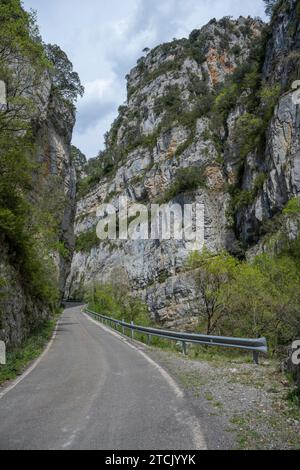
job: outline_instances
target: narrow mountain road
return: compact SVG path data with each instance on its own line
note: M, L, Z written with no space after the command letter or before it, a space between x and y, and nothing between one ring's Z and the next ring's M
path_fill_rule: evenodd
M48 450L55 449L144 450L188 450L205 449L205 444L198 420L191 412L181 392L166 372L125 339L111 333L82 314L80 307L66 309L59 323L56 337L49 350L32 372L0 399L0 449Z

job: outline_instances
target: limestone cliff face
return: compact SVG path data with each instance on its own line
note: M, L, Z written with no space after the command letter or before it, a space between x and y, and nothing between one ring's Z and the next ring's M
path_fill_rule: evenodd
M238 214L238 230L239 234L246 244L252 245L252 251L261 251L264 245L265 223L272 220L274 216L280 213L290 199L300 194L300 114L299 99L296 105L297 92L292 87L293 82L300 78L300 6L298 0L290 0L283 3L272 23L272 33L267 45L262 77L264 85L271 88L274 84L281 84L283 92L275 109L274 114L267 131L265 151L247 155L241 180L241 187L247 191L252 191L259 175L265 175L264 183L257 195L250 204L245 206ZM295 231L291 228L291 236L295 236Z
M26 337L34 330L40 326L43 322L49 318L50 312L43 302L39 301L31 296L24 285L24 280L18 271L11 262L11 257L8 255L9 251L8 247L0 237L0 262L1 284L1 293L0 302L1 306L0 327L0 340L5 342L8 347L19 346Z
M240 18L235 21L226 18L218 22L214 20L200 30L193 31L189 38L160 46L148 53L128 75L128 102L120 108L120 113L107 138L107 150L99 159L99 165L103 170L99 183L90 188L89 192L78 201L75 228L76 237L94 230L97 223L96 210L100 203L107 202L117 206L119 196L129 196L130 203L141 202L151 204L166 195L182 169L189 168L203 176L204 183L199 185L199 189L173 195L170 202L197 202L205 204L205 245L213 252L224 249L236 253L241 245L250 251L261 242L263 221L270 220L295 195L299 195L299 108L292 103L293 92L287 88L280 98L267 132L266 143L263 153L253 152L246 156L242 167L237 161L235 136L237 120L247 113L242 99L249 94L247 89L230 111L228 117L216 133L216 115L212 116L210 96L218 94L224 83L241 65L247 63L255 53L253 45L262 41L263 22L249 18ZM174 326L184 325L197 309L197 294L192 275L184 270L187 258L193 247L182 241L107 241L75 252L66 291L69 298L80 298L85 286L94 281L110 282L119 271L128 278L134 292L145 300L153 317ZM291 33L291 27L294 23L298 1L289 0L274 21L264 55L263 80L267 84L281 83L286 87L290 73L279 57L299 53L299 21ZM235 224L230 223L229 213L232 208L232 186L251 195L251 199L235 210ZM286 45L284 38L288 30L293 36Z
M264 78L268 83L280 82L285 86L289 86L291 81L299 78L299 64L300 34L299 26L300 18L300 8L298 0L288 0L281 3L271 25L272 31L267 46L266 57L263 70Z
M75 117L74 110L69 107L58 99L53 92L51 77L46 73L41 84L37 87L25 77L29 84L28 89L36 104L31 118L35 147L37 167L34 171L34 188L30 197L33 205L43 211L44 206L48 211L52 211L60 231L57 235L57 244L64 247L62 254L55 250L53 254L57 268L57 279L62 297L64 292L66 279L69 273L74 245L74 235L73 231L76 202L76 173L71 154L71 140ZM8 347L19 345L30 332L35 329L50 316L50 310L43 303L30 295L26 286L26 279L22 279L19 271L8 254L10 249L1 238L0 243L0 267L1 281L0 304L0 339L5 341Z
M66 279L69 274L74 246L74 223L76 207L76 185L77 181L76 164L73 160L71 152L71 142L73 129L75 122L75 112L59 98L52 94L51 81L49 81L49 86L45 89L45 93L42 98L44 105L43 111L35 123L35 138L37 150L37 159L43 168L38 173L37 178L39 185L37 192L37 197L39 197L39 189L43 198L45 196L44 189L51 178L53 178L52 191L52 197L60 202L57 214L60 228L59 230L58 239L63 245L65 249L63 255L56 253L59 281L59 286L62 298L64 294Z

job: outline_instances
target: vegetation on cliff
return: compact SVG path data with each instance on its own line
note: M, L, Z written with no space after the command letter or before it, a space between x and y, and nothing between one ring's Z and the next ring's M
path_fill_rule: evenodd
M0 78L6 85L7 105L1 107L0 114L0 243L6 247L11 263L20 274L26 293L52 307L57 304L59 298L57 274L53 259L54 251L64 255L65 248L60 240L60 229L57 215L65 202L63 191L59 191L59 197L52 191L57 185L56 177L49 173L43 184L39 182L41 172L47 173L47 162L37 163L35 135L36 130L35 117L39 114L38 90L42 92L46 82L52 84L50 100L55 95L59 97L74 110L74 104L78 95L84 92L79 79L66 55L56 46L44 45L40 37L34 14L25 12L19 0L4 0L0 5Z

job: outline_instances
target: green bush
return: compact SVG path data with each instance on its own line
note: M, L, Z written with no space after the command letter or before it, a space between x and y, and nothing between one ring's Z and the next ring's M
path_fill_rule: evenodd
M31 337L25 340L23 344L19 347L7 352L7 364L4 366L0 366L0 385L6 381L15 379L18 375L22 374L26 367L34 360L39 357L53 333L54 328L56 324L56 317L52 320L46 321L33 331Z
M230 112L235 106L239 95L238 90L238 85L235 83L233 83L223 89L218 95L215 100L214 113L222 115L223 120L227 120L226 119Z
M166 111L166 112L171 113L175 115L181 112L182 108L181 97L181 93L179 88L176 84L176 86L168 87L166 94L156 99L154 106L154 112L158 115Z
M67 256L67 247L63 246L60 236L59 221L63 211L65 202L61 181L49 175L49 169L44 173L43 163L37 163L36 150L32 136L36 130L31 128L32 119L36 112L36 102L28 88L30 81L35 89L39 89L44 81L46 74L51 74L53 83L51 93L71 100L75 99L75 91L79 92L83 89L75 90L78 77L72 69L72 65L61 51L56 50L62 62L54 64L47 57L46 48L40 37L34 14L25 12L19 0L10 0L0 2L1 29L0 34L0 74L7 84L7 99L10 107L4 112L0 112L0 237L11 263L19 274L25 293L54 308L59 300L57 269L53 260L53 251L57 251L63 256ZM48 178L40 178L43 173ZM59 83L62 87L58 93ZM67 96L67 90L72 93Z
M300 198L298 197L294 197L288 202L283 212L286 215L292 216L295 215L300 215Z
M237 124L235 130L235 140L238 146L239 150L239 155L241 162L251 153L261 146L264 138L266 129L262 118L258 116L248 113L246 113L238 119Z
M89 252L98 245L100 244L100 241L97 235L96 228L96 226L88 231L82 233L76 237L75 250L78 252Z
M199 321L200 327L208 332L227 336L248 337L256 337L267 336L271 353L280 355L300 332L300 273L299 262L294 257L293 249L298 250L298 260L299 258L299 240L295 240L281 255L273 256L265 254L257 257L251 262L239 261L224 253L213 255L205 250L202 254L196 253L191 255L188 266L194 273L197 286L205 302L199 305Z
M136 325L143 326L150 326L151 322L148 313L147 307L140 299L135 297L130 294L130 287L125 283L99 284L91 285L87 290L86 297L89 309L97 313L114 318L118 320L124 320L128 323L134 322Z
M160 202L168 202L175 198L176 196L185 192L195 191L201 187L205 187L206 181L204 174L203 169L199 167L190 167L178 170L176 174L175 179L173 183L162 198Z

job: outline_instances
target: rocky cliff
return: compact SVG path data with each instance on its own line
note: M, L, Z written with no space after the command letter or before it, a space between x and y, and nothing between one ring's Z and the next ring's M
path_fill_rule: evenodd
M49 79L41 99L42 108L39 109L39 117L34 123L34 130L36 146L36 157L40 168L37 172L36 178L38 184L34 196L38 201L45 200L51 190L51 196L55 203L55 215L58 220L58 240L63 248L55 253L59 279L59 289L63 298L66 280L69 274L74 246L74 225L76 205L77 164L72 155L71 148L71 143L73 128L75 124L75 111L53 93L51 79Z
M300 191L299 107L294 104L294 92L290 87L299 65L299 0L280 2L270 26L264 25L260 20L248 18L213 20L202 29L193 31L189 38L162 45L149 52L128 75L128 99L126 105L120 107L119 115L107 137L106 149L92 166L98 165L98 176L90 179L78 201L75 228L78 243L66 289L69 298L80 298L86 286L94 281L109 282L120 274L127 278L134 292L145 300L153 317L171 325L185 324L197 309L197 294L191 273L186 273L184 268L189 254L193 247L183 241L112 241L100 242L94 235L97 222L96 209L103 202L117 206L119 196L127 196L132 204L138 202L149 205L157 201L185 203L196 202L205 204L205 244L210 251L215 252L223 249L242 257L263 249L265 239L268 235L268 222L278 215L293 196L298 196ZM188 174L186 169L199 176L197 189L192 181L190 190L180 187L180 179Z
M30 230L34 232L34 240L42 248L40 252L41 262L46 264L49 256L53 259L56 267L54 284L58 285L61 299L64 293L66 280L69 273L74 245L74 235L73 231L76 203L76 165L71 154L71 141L73 128L75 121L75 109L58 94L53 83L53 71L46 70L40 74L26 64L19 70L13 70L12 81L16 78L24 92L19 94L18 99L30 102L30 111L24 118L30 125L30 130L33 152L31 159L30 191L26 196L31 208L30 214L25 222ZM29 278L22 273L24 261L21 257L23 249L19 249L11 244L8 236L0 230L0 339L5 341L8 347L19 345L26 337L49 317L53 306L50 299L41 299L39 295L34 294ZM32 265L33 275L38 276L35 265ZM48 277L49 285L52 274L49 269ZM16 93L20 92L15 87Z

